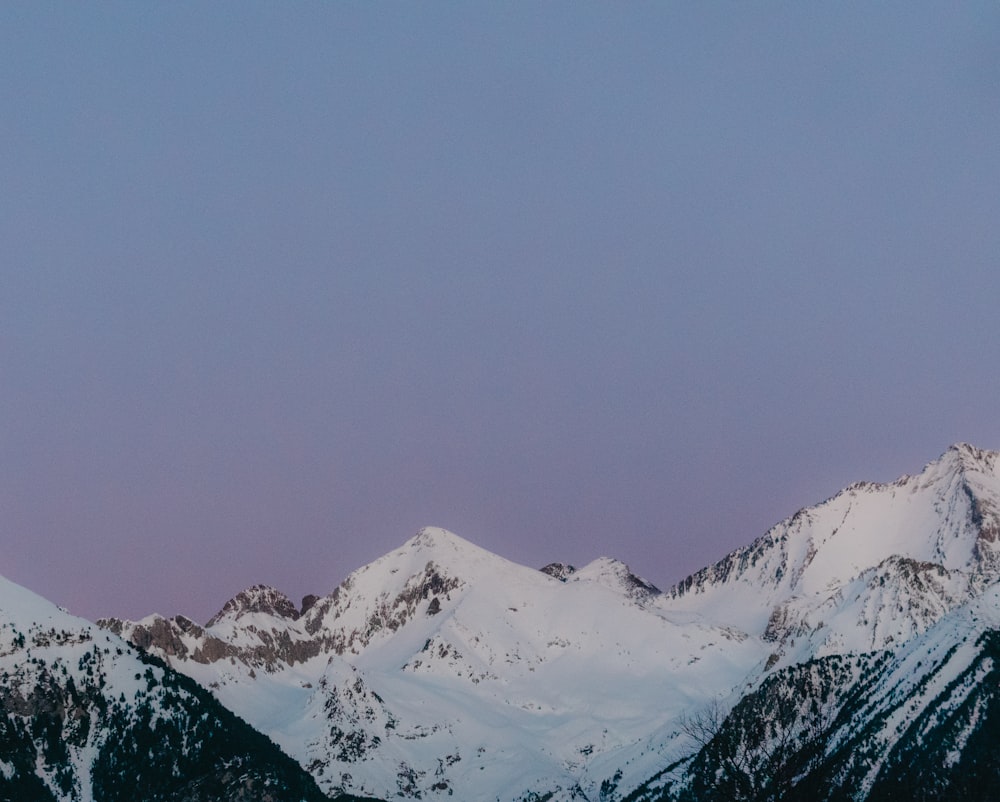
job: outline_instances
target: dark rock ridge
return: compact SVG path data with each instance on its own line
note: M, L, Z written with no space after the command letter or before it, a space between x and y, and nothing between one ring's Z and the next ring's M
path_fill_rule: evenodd
M331 626L352 603L350 577L327 597L306 596L301 614L284 593L263 585L251 587L232 599L203 628L183 616L168 618L156 616L138 623L117 619L100 619L97 624L127 639L138 647L167 659L189 660L205 664L226 659L237 660L252 668L272 671L306 661L322 653L356 653L380 633L398 631L426 604L426 613L433 615L441 610L441 599L462 585L462 580L446 575L433 561L429 561L422 571L409 578L402 589L394 595L382 594L362 625L353 627ZM228 621L247 636L237 644L211 630ZM250 613L259 613L276 618L274 627L266 628L244 621Z
M1000 631L989 629L921 662L887 652L827 657L794 666L773 675L719 719L702 719L689 729L698 748L690 757L673 764L625 797L626 802L697 802L716 799L795 802L891 802L896 800L985 802L995 799L1000 777L1000 760L996 747L1000 731Z
M226 603L220 611L208 621L205 627L211 627L224 618L230 618L237 620L247 614L258 613L294 620L298 619L300 612L286 595L280 591L272 587L264 585L254 585L238 594Z
M540 571L561 581L565 582L569 577L575 573L577 569L571 565L558 562L553 562L541 568Z
M308 637L303 633L281 625L265 628L250 624L242 628L249 642L234 643L207 630L224 619L238 622L248 613L262 613L292 622L298 620L299 614L284 595L272 589L257 586L240 594L230 602L204 628L183 616L168 618L155 616L140 622L130 622L119 619L100 619L97 624L128 640L143 651L159 655L170 663L173 659L207 664L226 659L238 660L252 668L273 672L282 667L304 662L327 650L326 638ZM262 589L273 592L260 593Z

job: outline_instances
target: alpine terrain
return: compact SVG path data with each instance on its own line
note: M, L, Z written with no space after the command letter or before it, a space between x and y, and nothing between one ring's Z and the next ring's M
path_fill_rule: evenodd
M180 616L86 623L9 583L0 583L0 701L0 798L77 800L132 799L308 799L333 798L503 800L987 800L1000 791L1000 455L961 443L914 475L886 484L858 483L774 526L760 538L662 592L616 560L603 558L581 568L555 563L539 570L512 563L441 529L425 528L401 547L346 577L328 596L307 596L299 606L273 587L255 586L236 595L204 626Z
M0 578L0 800L40 802L60 800L160 800L174 802L208 802L212 800L324 799L314 780L267 738L224 708L204 689L150 655L143 654L113 634L69 614L17 585Z

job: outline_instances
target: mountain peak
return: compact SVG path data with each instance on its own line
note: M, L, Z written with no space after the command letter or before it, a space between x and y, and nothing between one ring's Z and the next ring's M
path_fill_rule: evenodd
M960 442L950 446L940 457L927 465L924 470L924 474L931 473L964 474L968 472L994 473L1000 452L982 449L965 442Z
M417 533L404 544L404 548L415 549L434 549L445 548L454 550L460 548L473 547L475 545L444 528L429 526L424 526Z
M230 618L237 619L246 614L255 613L263 613L277 617L295 620L299 617L299 611L293 603L284 593L270 586L258 584L244 590L228 601L218 613L209 620L205 627L211 627L224 618Z
M460 573L466 572L478 565L491 564L497 561L509 562L490 551L443 528L428 526L422 528L399 548L388 554L373 564L394 563L396 568L410 574L423 570L427 562L432 562L445 570L456 571ZM356 574L366 571L369 567L364 567Z
M979 448L967 442L960 442L950 445L945 454L956 454L963 458L970 458L979 461L991 461L996 458L997 452Z
M661 591L656 586L633 573L628 565L619 560L608 557L600 557L578 570L570 577L570 581L593 581L620 592L637 601L660 595Z

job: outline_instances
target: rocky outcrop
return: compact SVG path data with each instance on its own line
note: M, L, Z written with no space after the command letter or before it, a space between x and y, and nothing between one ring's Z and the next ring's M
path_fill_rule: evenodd
M219 612L209 620L205 627L211 627L226 618L237 620L245 615L253 613L260 613L278 618L296 620L300 615L299 611L288 597L280 591L272 587L264 585L254 585L238 594L227 602Z
M539 569L541 572L561 581L564 582L578 570L572 565L557 562L553 562Z
M190 660L197 663L207 664L230 659L240 661L251 668L274 672L284 667L301 663L329 650L329 637L307 633L297 624L301 614L286 595L268 586L258 585L243 591L232 599L203 627L183 616L168 618L152 616L137 622L114 619L100 619L97 624L125 638L142 650L156 655L170 662Z
M419 607L423 605L433 614L441 609L440 599L463 584L462 580L445 574L433 561L429 561L421 572L409 578L398 593L381 593L368 610L361 626L337 626L336 623L342 612L351 605L350 582L345 582L328 598L316 603L305 616L307 631L318 632L323 628L327 632L332 650L341 655L347 652L356 653L365 647L381 632L396 632L415 615Z

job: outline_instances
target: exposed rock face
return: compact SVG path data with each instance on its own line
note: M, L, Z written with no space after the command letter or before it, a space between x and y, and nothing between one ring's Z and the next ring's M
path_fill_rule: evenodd
M205 625L209 628L225 618L231 618L237 620L245 615L253 613L261 613L279 618L284 618L295 620L299 617L299 611L287 596L277 589L264 585L255 585L241 592L227 602L221 610Z
M557 562L553 562L541 568L540 571L554 578L564 582L578 570L572 565Z
M127 622L117 619L99 619L98 625L110 630L120 636L126 637L136 646L144 651L155 650L167 657L178 657L184 659L191 656L189 649L182 636L187 634L199 639L203 636L204 630L183 616L179 616L172 619L157 617L144 624L139 624L129 627Z
M136 623L117 619L101 619L98 624L124 637L141 649L158 655L168 661L187 660L202 664L209 664L222 660L237 660L251 668L273 672L285 667L304 662L328 649L327 638L309 636L297 623L300 613L286 595L268 586L256 585L237 594L203 628L183 615L170 618L151 616Z
M360 626L337 626L337 622L352 604L349 582L345 582L329 597L313 606L306 616L306 629L317 632L322 628L331 631L330 642L334 651L341 655L347 652L357 653L382 632L392 633L404 626L415 614L420 606L433 607L435 612L440 610L440 598L459 588L463 583L460 578L447 576L433 561L429 561L421 572L409 578L401 589L380 594L368 610Z
M0 578L0 799L39 802L75 802L82 800L125 802L136 799L209 802L218 799L272 802L279 800L325 801L311 776L260 733L235 716L195 682L132 647L111 632L103 631ZM167 625L149 627L170 644L174 638Z
M311 609L319 599L319 597L313 594L308 594L303 598L300 611L300 615L305 615L307 611Z
M190 660L203 664L232 659L251 667L273 672L328 652L356 654L375 638L400 630L420 609L432 616L441 610L441 601L464 583L458 577L450 576L431 560L421 570L406 579L402 587L381 593L366 607L360 620L355 613L359 608L352 592L354 579L349 577L327 597L306 596L300 612L285 594L269 586L257 585L236 594L203 628L183 616L171 618L152 616L137 622L102 618L100 625L126 638L139 647L168 659ZM437 546L430 538L418 536L415 541L431 547Z

